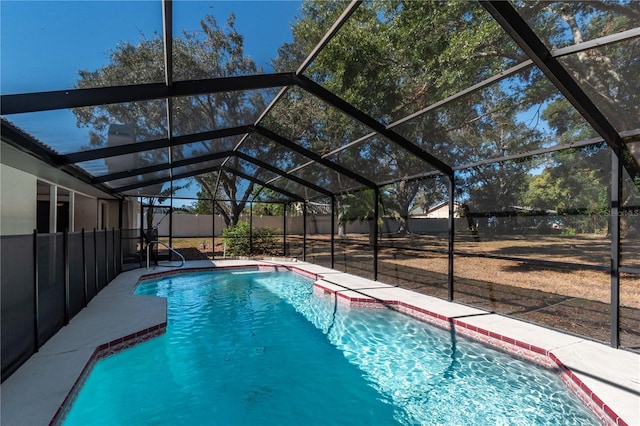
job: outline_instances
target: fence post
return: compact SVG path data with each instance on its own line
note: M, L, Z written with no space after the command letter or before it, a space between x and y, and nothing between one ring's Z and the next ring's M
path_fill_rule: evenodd
M118 257L117 269L116 274L118 275L122 272L123 264L123 235L122 228L119 228L119 232L117 240L119 242L118 251L117 249Z
M34 271L34 284L33 282L34 290L34 353L39 351L39 283L39 273L38 269L39 265L38 258L37 230L33 230L33 249Z
M97 295L99 291L99 285L98 280L99 282L98 263L97 242L97 233L96 228L93 228L93 233L94 239L93 237L94 251L94 260L95 290L95 294Z
M104 252L105 274L105 287L108 286L109 282L109 272L108 251L108 231L106 228L103 229L104 233L104 247L105 251Z
M116 269L117 261L116 253L115 236L115 229L116 228L112 227L112 245L113 265L113 274L112 279L114 279L117 275L117 267Z
M69 257L69 241L68 230L64 228L63 235L63 247L64 269L64 295L65 299L64 316L64 325L68 325L70 317L70 296Z
M85 230L83 227L81 231L82 247L82 258L83 278L84 282L83 286L84 292L84 306L86 307L88 304L88 279L87 274L86 253Z

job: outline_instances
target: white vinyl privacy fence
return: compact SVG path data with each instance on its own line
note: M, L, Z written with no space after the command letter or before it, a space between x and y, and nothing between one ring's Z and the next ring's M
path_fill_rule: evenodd
M222 216L218 215L214 216L205 214L174 214L171 222L168 215L154 215L153 224L157 227L159 235L169 235L170 221L174 237L207 237L212 235L220 236L226 225ZM409 218L409 229L415 233L430 233L447 232L448 222L447 218ZM307 215L306 232L310 234L331 234L331 215ZM258 228L268 227L279 230L282 234L285 225L282 216L242 216L241 221L252 221L253 227ZM300 235L304 233L303 216L287 216L286 221L286 234ZM356 221L346 224L346 233L369 234L369 225L365 222ZM383 218L382 232L394 233L399 229L399 222L392 218ZM466 219L456 219L456 229L465 229L468 225ZM336 220L334 233L338 232Z

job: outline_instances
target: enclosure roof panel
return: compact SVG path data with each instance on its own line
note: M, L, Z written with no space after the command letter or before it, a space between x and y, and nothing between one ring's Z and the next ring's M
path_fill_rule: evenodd
M160 0L123 2L2 2L1 101L3 140L74 176L120 195L142 195L172 190L170 182L193 182L175 186L195 194L204 182L224 175L237 192L263 187L292 199L325 197L363 188L376 188L439 175L451 177L465 169L603 142L623 159L624 170L632 180L640 178L637 132L640 127L639 67L640 49L640 5L635 1L557 2L316 2L198 2ZM99 21L104 31L94 31L87 24Z

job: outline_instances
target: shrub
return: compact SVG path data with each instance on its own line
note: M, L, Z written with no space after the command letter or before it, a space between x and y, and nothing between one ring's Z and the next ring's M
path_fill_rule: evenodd
M275 237L276 229L266 227L258 229L250 227L248 221L237 222L235 226L224 229L222 234L226 248L227 254L234 256L271 255L276 253L277 247Z

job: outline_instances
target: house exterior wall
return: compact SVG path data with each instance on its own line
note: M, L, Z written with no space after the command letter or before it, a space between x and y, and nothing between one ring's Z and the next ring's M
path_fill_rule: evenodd
M75 204L74 219L75 217L74 229L79 232L82 229L91 230L97 226L97 199L83 196L79 194L75 194Z
M103 227L106 229L119 228L119 205L118 201L108 200L99 200L106 204L106 217L104 218Z
M32 175L11 167L4 164L0 164L0 235L20 235L32 233L36 227L37 178Z

